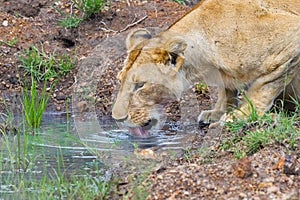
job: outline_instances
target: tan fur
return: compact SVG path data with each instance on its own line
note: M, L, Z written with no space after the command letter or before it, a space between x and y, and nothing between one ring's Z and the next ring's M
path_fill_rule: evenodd
M157 111L153 112L155 105L174 97L179 97L184 89L194 82L203 80L209 85L214 85L219 87L218 100L213 110L202 111L198 120L206 123L219 120L231 120L232 116L222 115L229 110L231 105L236 103L236 91L247 85L246 95L260 114L270 109L275 98L284 93L284 97L293 96L297 101L300 97L300 1L290 0L204 0L199 3L189 12L166 30L155 36L151 36L149 32L144 29L138 29L130 33L126 41L128 50L128 55L124 67L117 77L121 80L121 87L114 106L112 114L115 119L126 119L125 123L130 126L139 126L144 122L157 116ZM238 109L234 110L233 117L239 117L250 112L248 102L242 102ZM144 91L151 91L142 97L139 95ZM136 112L137 108L143 110L143 114ZM160 99L149 104L152 99ZM136 87L142 83L143 87Z

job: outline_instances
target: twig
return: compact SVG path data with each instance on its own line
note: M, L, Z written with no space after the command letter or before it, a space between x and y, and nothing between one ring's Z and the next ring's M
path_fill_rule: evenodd
M0 40L0 45L2 43L10 47L15 48L18 50L20 50L20 48L10 44L2 40Z
M118 31L113 30L108 28L106 24L102 21L101 22L105 27L106 28L101 28L101 30L108 32L119 33L123 32L130 28L131 27L132 27L138 24L147 18L148 17L147 15L142 18L130 24L129 24L124 28Z
M76 84L77 86L77 78L78 77L74 76L74 82L71 86L70 88L69 86L69 89L73 89L74 91L73 87L74 88Z
M118 33L118 31L113 30L107 27L106 23L102 21L101 20L101 25L102 23L105 27L106 28L101 28L102 31L109 32Z
M118 33L126 31L127 29L134 26L138 24L147 18L148 16L147 15L142 18L131 24L128 24L125 28L120 30L121 31L117 31L120 32Z
M73 8L74 2L72 0L70 3L70 13L72 16L73 12Z
M19 13L17 13L17 15L22 17L23 18L27 20L31 20L30 19L34 21L37 21L32 19L34 18L27 17Z

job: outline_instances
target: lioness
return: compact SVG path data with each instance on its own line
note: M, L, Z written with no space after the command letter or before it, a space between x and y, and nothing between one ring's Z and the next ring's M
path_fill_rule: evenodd
M196 81L204 81L209 85L214 85L218 87L218 99L213 110L202 111L198 118L200 122L206 123L215 122L219 120L230 120L234 117L240 117L252 111L248 108L251 101L259 115L269 110L273 103L274 99L283 93L285 97L291 96L298 101L300 96L300 0L204 0L195 5L192 10L178 20L166 30L153 37L146 29L138 29L131 32L127 37L126 44L128 51L128 55L123 68L116 77L122 82L112 112L113 118L124 123L134 133L140 135L148 134L148 130L156 125L159 119L158 105L173 97L180 97L183 90ZM250 101L241 102L238 108L233 111L233 115L226 114L231 105L236 103L237 90L247 85L246 95Z

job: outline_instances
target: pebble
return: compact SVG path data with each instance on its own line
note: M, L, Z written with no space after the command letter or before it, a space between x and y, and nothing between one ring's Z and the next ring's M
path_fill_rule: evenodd
M66 95L62 94L60 94L55 98L60 101L62 100L66 100L67 96L66 98Z
M2 24L3 26L7 27L8 25L8 21L6 20L4 20Z
M277 193L279 190L280 189L276 186L272 186L267 188L267 192L268 194L273 193Z
M275 178L273 177L268 177L264 179L263 178L263 182L271 182L271 183L275 182Z
M243 199L247 198L247 195L245 193L241 193L240 192L239 197Z
M153 150L149 149L143 149L139 152L137 153L144 158L153 158L154 159L156 155L155 154Z
M157 175L157 177L156 178L160 180L164 179L163 178L163 176L161 175Z
M79 113L86 112L88 110L87 101L81 101L77 103L77 109Z
M61 107L59 106L57 106L56 109L57 111L61 111Z

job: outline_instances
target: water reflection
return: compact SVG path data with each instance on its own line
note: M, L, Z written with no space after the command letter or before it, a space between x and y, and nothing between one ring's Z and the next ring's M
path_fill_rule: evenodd
M81 114L77 116L74 116L75 123L74 125L76 129L77 133L80 138L89 148L96 149L100 151L112 151L112 153L115 151L120 151L124 154L128 155L128 152L132 152L133 149L138 147L139 149L152 148L156 150L174 150L181 149L185 148L187 143L189 142L192 137L192 133L190 130L188 135L185 130L180 128L180 123L171 123L169 122L165 124L164 130L151 130L151 134L147 136L136 136L131 134L126 130L120 130L116 124L114 120L105 120L105 123L99 122L96 116L93 116L93 113L86 113L85 115ZM193 127L197 129L197 125Z
M191 131L188 135L176 125L168 130L161 130L152 132L152 135L145 137L134 136L123 130L119 130L114 121L106 121L105 125L101 124L96 120L89 120L95 118L79 118L75 114L69 119L65 113L45 113L41 122L41 127L35 135L25 134L20 134L20 138L12 135L0 137L0 172L1 180L0 197L4 196L10 199L18 199L16 188L20 187L20 175L28 180L40 180L46 177L55 177L58 172L68 176L95 176L99 177L99 175L109 178L113 170L122 166L125 159L134 163L136 158L135 150L151 148L156 153L167 150L177 151L186 147L186 144L191 144Z
M89 115L89 117L82 118L82 115L78 116L74 115L68 119L66 113L52 113L46 112L43 116L41 123L41 127L37 133L33 136L29 135L29 140L30 147L28 151L32 149L32 153L47 154L49 158L57 156L57 152L60 152L65 158L72 159L72 163L76 159L80 159L80 164L86 159L96 159L97 156L105 154L105 158L109 158L114 160L106 160L109 162L117 162L125 156L131 155L135 148L143 149L150 148L157 150L176 150L185 148L186 144L190 143L192 136L191 130L187 135L185 130L179 129L180 128L179 124L168 124L169 129L153 131L151 135L142 137L132 135L126 130L119 130L118 127L113 120L109 121L106 121L106 124L100 124L96 118ZM0 151L5 151L5 147L0 147ZM21 140L23 140L23 136L21 134Z

